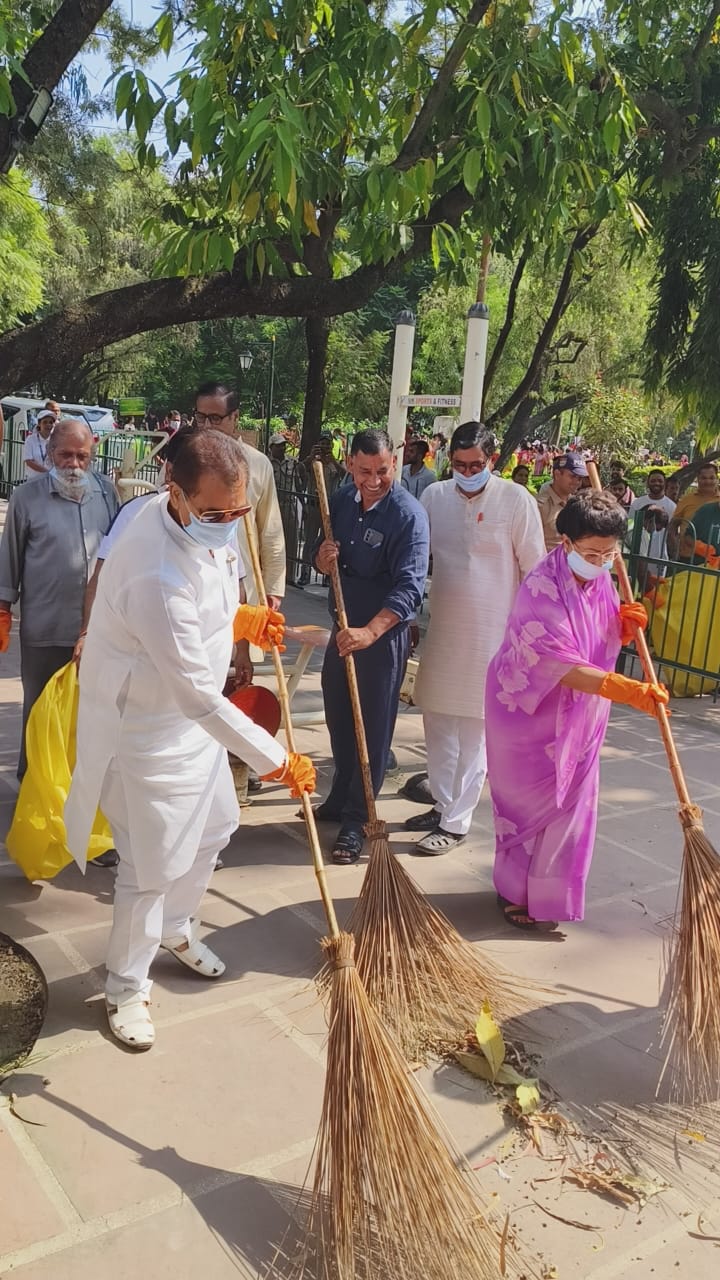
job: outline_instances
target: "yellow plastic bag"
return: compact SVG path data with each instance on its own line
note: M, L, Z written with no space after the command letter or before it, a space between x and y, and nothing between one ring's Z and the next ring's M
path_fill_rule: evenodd
M75 762L79 686L75 664L71 662L52 677L31 710L26 731L28 768L21 785L12 825L6 839L7 851L30 881L52 878L73 860L66 844L64 810ZM88 859L96 857L113 847L113 838L107 821L98 810L90 841Z

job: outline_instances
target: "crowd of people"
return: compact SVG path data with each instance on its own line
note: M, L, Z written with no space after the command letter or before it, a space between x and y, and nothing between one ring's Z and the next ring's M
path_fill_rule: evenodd
M648 539L637 552L652 566L662 554L653 540L677 511L660 470L649 471L646 494L636 497L617 467L603 493L592 491L581 449L517 462L536 478L551 473L535 495L515 473L510 481L493 472L496 442L480 422L461 423L451 436L408 436L400 476L392 442L382 429L360 430L350 442L326 432L303 459L283 432L271 436L268 453L238 442L238 399L225 385L210 382L197 389L192 422L171 433L157 489L120 507L114 485L92 469L93 438L85 422L58 419L54 404L40 414L26 481L11 495L0 552L0 652L7 649L17 601L24 703L18 778L26 772L25 725L48 680L73 660L80 670L76 768L65 814L69 849L83 867L98 804L111 825L115 847L107 861L117 866L113 922L107 957L106 1005L111 1032L127 1046L147 1049L153 1042L149 969L160 946L208 980L221 976L225 965L199 938L194 916L220 855L238 823L238 805L227 753L255 770L255 787L274 777L298 796L316 786L312 761L289 753L226 698L229 671L236 687L253 680L252 645L265 649L282 640L287 561L302 566L296 583L339 569L349 621L340 627L332 591L328 602L333 623L320 680L335 774L315 816L335 826L329 856L338 866L356 863L363 851L367 814L345 673L346 657L355 660L376 796L387 772L399 697L430 572L430 617L414 688L427 755L430 808L407 821L416 857L445 855L466 839L487 775L497 829L494 880L499 908L510 925L528 931L551 931L564 920L581 920L597 815L599 755L613 700L653 715L668 691L615 673L618 652L648 620L642 604L621 607L609 571L635 517ZM720 519L716 467L709 464L684 509L710 537ZM257 545L269 604L261 607L245 574L249 536ZM323 536L313 462L322 463L329 497L333 539Z

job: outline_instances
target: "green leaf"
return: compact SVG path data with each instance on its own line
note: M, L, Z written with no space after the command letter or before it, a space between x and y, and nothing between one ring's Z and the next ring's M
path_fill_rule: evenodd
M620 121L616 115L611 115L604 121L602 129L604 143L607 149L612 154L616 156L619 148L620 130Z
M165 11L158 19L155 25L155 29L159 45L165 53L169 53L173 43L174 31L174 25L172 16L170 12Z
M367 179L367 190L368 198L371 204L375 205L379 203L381 196L381 187L379 175L377 169L372 169L368 172Z
M119 118L127 108L133 96L135 85L133 73L129 71L122 74L117 83L115 93L115 103L116 117Z
M221 241L220 249L222 262L225 268L228 272L232 272L234 265L235 249L232 239L227 235L223 235Z
M574 86L575 78L575 74L572 56L567 44L561 42L560 49L560 57L563 68L570 84Z
M485 93L482 92L477 95L475 106L475 114L478 131L484 140L489 136L492 122L492 113L490 101Z
M466 188L471 195L474 195L481 177L483 169L483 160L482 155L478 150L473 150L466 153L463 169L463 180Z
M439 270L441 258L440 241L438 227L434 227L432 231L431 240L431 252L433 264L436 271Z
M485 1001L475 1026L475 1033L478 1044L490 1067L493 1081L496 1078L505 1058L505 1046L501 1031L492 1017L489 1002Z

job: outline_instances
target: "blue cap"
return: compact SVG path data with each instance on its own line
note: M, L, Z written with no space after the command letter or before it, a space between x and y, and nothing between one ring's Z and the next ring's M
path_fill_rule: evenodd
M571 452L556 458L553 462L553 470L559 470L568 471L579 477L584 477L588 475L587 469L584 462L579 454Z

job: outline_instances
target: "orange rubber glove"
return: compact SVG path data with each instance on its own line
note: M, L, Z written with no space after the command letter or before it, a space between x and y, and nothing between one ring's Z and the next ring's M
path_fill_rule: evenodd
M629 645L635 638L636 626L644 631L648 624L648 614L642 603L636 601L629 604L621 604L619 610L621 622L621 642L623 646Z
M282 643L284 634L285 620L284 615L266 606L244 604L239 607L234 619L233 628L233 639L235 643L242 640L246 640L267 652L275 645L280 651L284 653L285 647Z
M9 647L10 634L12 618L12 614L6 610L0 610L0 653L6 652Z
M658 684L646 683L627 678L612 671L606 675L598 691L600 695L614 702L631 706L652 716L657 716L658 704L666 705L669 701L669 694L665 686Z
M300 798L303 792L314 792L316 785L316 771L311 761L308 757L295 753L289 753L283 766L269 774L263 776L263 781L277 780L289 787L292 798Z
M706 561L710 562L717 557L717 553L715 547L700 540L696 540L694 546L695 555L704 557Z

